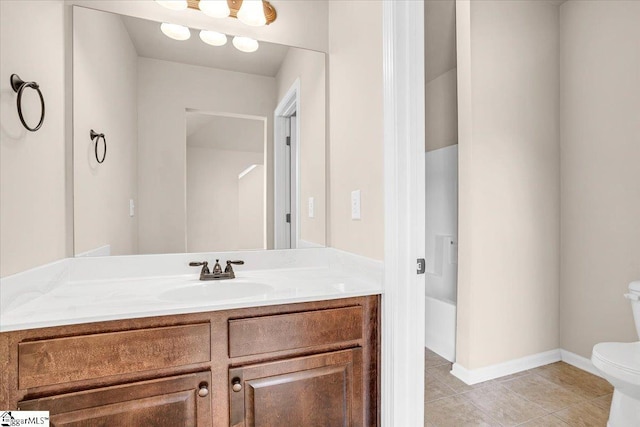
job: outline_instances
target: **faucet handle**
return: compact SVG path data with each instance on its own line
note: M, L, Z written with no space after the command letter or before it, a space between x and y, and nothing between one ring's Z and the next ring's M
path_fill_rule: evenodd
M227 259L226 264L225 272L230 273L228 272L233 272L232 264L239 265L243 265L245 261L241 260L228 260Z
M191 262L190 261L189 266L202 266L201 274L210 274L210 271L208 267L208 262L206 261L202 261L204 262Z

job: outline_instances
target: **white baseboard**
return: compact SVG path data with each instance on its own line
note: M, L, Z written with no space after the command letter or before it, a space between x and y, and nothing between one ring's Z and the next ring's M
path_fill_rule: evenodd
M469 370L455 362L451 373L458 378L467 384L471 385L508 375L531 369L555 362L562 361L575 367L602 378L602 374L593 366L591 360L566 350L562 349L555 349L553 350L528 356L481 368Z
M597 376L602 377L602 374L594 366L591 360L574 353L562 349L560 349L562 361L573 366L588 372L592 374Z
M490 380L509 375L552 363L557 362L561 360L561 348L548 351L516 359L481 368L469 370L457 363L453 364L452 374L467 384L471 385Z

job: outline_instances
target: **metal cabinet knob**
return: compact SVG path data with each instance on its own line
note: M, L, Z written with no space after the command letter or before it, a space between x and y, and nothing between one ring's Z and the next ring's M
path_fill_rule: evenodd
M241 381L239 378L234 378L232 381L232 390L235 392L239 392L242 390L242 386Z
M203 383L199 385L198 395L201 397L205 397L209 394L208 385L207 383Z

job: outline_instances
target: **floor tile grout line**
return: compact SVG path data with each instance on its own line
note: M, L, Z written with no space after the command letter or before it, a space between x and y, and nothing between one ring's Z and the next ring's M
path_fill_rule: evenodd
M564 407L553 411L549 411L545 408L538 404L538 406L541 406L543 410L548 411L546 415L556 414L554 413L559 412L581 403L587 402L590 400L578 395L574 393L575 394L583 400L578 401L568 405ZM546 378L535 373L531 373L527 375L535 375L541 378L550 382L554 385L561 388L566 391L573 392L570 390L562 386L557 384L550 381ZM505 386L508 390L520 396L526 400L532 403L537 404L518 392L514 390L512 390ZM520 378L514 378L515 380ZM513 381L509 380L505 382ZM598 398L593 398L596 399Z
M497 423L496 424L500 426L504 426L503 424L498 421L489 413L475 404L472 400L467 397L468 398L466 398L469 403L477 409L484 414L490 418L488 419L490 419Z
M496 383L496 385L501 387L506 390L509 394L516 395L524 400L529 403L541 409L541 410L545 412L545 414L541 416L540 417L545 416L552 414L552 412L548 412L545 408L538 404L526 398L518 393L499 383ZM538 417L534 417L524 421L522 422L524 423L528 422ZM476 390L471 390L468 392L474 391Z
M493 422L494 422L499 426L503 426L503 425L487 412L473 403L468 397L462 396L460 396L466 392L461 392L451 395L442 397L425 403L433 403L437 401L454 397L459 396L464 397L467 403L468 403L486 416ZM467 390L470 391L474 391L472 390Z

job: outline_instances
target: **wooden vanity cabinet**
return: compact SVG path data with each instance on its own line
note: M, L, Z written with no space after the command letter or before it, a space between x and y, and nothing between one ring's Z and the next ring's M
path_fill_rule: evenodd
M104 322L0 333L0 409L49 410L52 426L81 426L112 425L244 427L257 426L377 426L379 422L378 336L379 296L369 296L344 299Z

